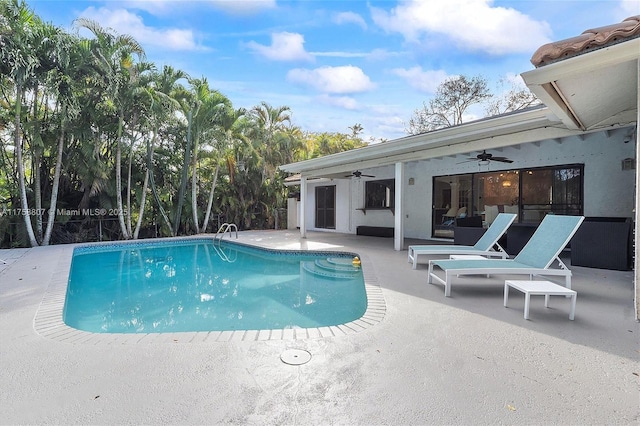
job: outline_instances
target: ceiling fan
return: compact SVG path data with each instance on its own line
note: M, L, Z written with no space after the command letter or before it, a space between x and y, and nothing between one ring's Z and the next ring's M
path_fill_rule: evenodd
M357 170L346 176L344 177L353 177L360 178L361 176L368 177L374 177L376 176L364 174L358 170Z
M468 158L469 161L474 161L485 162L495 161L507 163L513 163L513 160L507 159L509 158L503 157L494 156L490 153L488 153L484 150L474 158Z

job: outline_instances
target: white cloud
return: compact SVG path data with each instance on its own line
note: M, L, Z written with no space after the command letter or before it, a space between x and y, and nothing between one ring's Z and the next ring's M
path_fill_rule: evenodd
M255 52L269 59L279 61L293 61L298 60L313 61L314 57L304 50L304 38L301 34L284 32L272 33L271 38L271 45L267 46L251 41L245 44L249 48Z
M287 80L293 83L302 84L311 86L324 93L343 94L363 92L371 90L376 87L364 72L358 67L349 65L345 66L331 67L327 66L318 68L312 70L299 68L290 70L287 75Z
M162 29L149 27L145 25L141 17L124 9L111 10L106 8L99 8L89 7L79 15L82 17L91 19L100 23L103 28L111 28L119 34L126 34L131 36L139 43L144 46L159 46L171 50L201 50L204 49L195 42L193 30L187 29L182 29L172 28Z
M620 0L619 5L615 9L615 16L621 21L632 16L640 14L640 0Z
M409 0L388 11L370 6L373 21L387 32L396 32L402 34L407 41L419 43L427 40L430 33L444 34L465 49L483 51L496 55L520 52L530 52L550 41L551 28L547 22L535 20L513 8L493 7L493 0Z
M360 15L353 12L343 12L334 16L333 21L338 24L350 24L350 23L358 25L363 29L367 29L367 25L364 19Z
M377 48L367 52L350 52L336 51L314 52L309 53L315 57L327 57L350 58L364 58L371 61L378 61L389 60L390 58L402 56L406 54L405 52L394 52L388 51L384 49Z
M402 68L396 68L391 70L392 73L402 78L412 87L424 93L435 93L439 85L451 76L442 70L431 70L423 71L419 65L408 69Z
M217 9L232 15L249 15L256 14L264 10L276 8L276 0L204 0L190 3L173 0L129 0L124 3L131 7L147 11L152 14L163 15L175 11L177 7L182 9L186 7L202 7L202 4L208 4Z
M359 105L357 101L351 97L345 96L331 96L326 94L322 94L318 99L324 104L335 106L345 109L350 110L356 110L360 109Z

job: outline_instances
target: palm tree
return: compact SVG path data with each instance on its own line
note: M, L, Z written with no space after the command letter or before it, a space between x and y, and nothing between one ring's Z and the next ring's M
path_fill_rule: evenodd
M361 134L364 129L360 123L356 123L352 126L349 126L348 129L350 129L352 131L351 135L352 139L360 139L359 135Z
M145 169L143 173L144 175L138 210L138 216L135 229L132 230L132 207L131 198L135 191L132 185L134 157L136 156L135 143L140 140L146 138L149 133L149 124L152 112L150 108L152 105L148 96L147 86L151 84L155 67L152 63L142 61L134 65L133 72L135 76L136 85L132 94L132 106L129 108L132 112L130 120L130 142L128 163L127 184L127 229L131 238L137 239L142 225L145 208L147 191L149 183L149 170Z
M132 36L114 34L111 30L102 28L97 22L84 18L79 18L73 22L79 28L85 28L93 34L92 47L95 68L103 78L106 100L113 108L117 116L115 171L116 195L118 215L122 234L126 240L130 237L129 230L125 222L122 195L121 167L122 149L122 142L125 124L125 112L130 104L132 95L135 90L135 76L132 71L133 61L133 55L144 58L144 50Z
M193 141L192 160L192 207L193 221L196 233L200 233L198 214L197 198L198 180L198 161L199 147L200 143L203 138L211 138L214 134L219 122L227 109L232 108L230 100L220 92L210 89L208 85L207 81L204 77L203 79L193 79L191 83L195 98L196 109L192 119L192 137Z
M193 100L193 96L187 95L183 97L181 104L182 110L186 115L187 131L185 142L182 170L178 195L178 199L173 226L173 235L177 235L179 229L188 178L188 173L190 162L192 139L192 127L194 111L198 106Z
M221 158L226 158L229 152L233 147L235 141L241 137L237 124L240 118L246 114L246 110L242 108L235 110L229 107L224 110L219 116L217 122L218 126L212 136L215 143L212 155L215 159L215 169L210 189L205 216L201 228L202 232L206 232L211 212L215 190L219 173L221 162Z
M188 75L183 71L175 69L170 66L164 66L162 72L158 73L153 73L150 84L144 86L147 95L151 103L149 108L150 112L151 129L152 136L146 138L147 144L147 168L152 191L157 207L169 230L171 235L175 236L174 228L164 208L156 183L153 160L155 148L155 143L160 131L161 124L169 120L173 113L181 108L180 101L186 92L184 88L179 82L188 79Z
M14 132L14 141L21 206L24 212L30 212L27 196L25 176L25 166L23 156L24 144L22 103L26 92L39 64L39 59L36 54L38 48L35 44L34 32L40 23L38 18L28 8L24 2L19 3L15 0L0 3L3 18L0 29L0 71L12 80L14 89L14 116L13 120ZM38 245L31 221L30 215L24 213L23 218L31 247Z
M59 54L56 66L50 73L49 80L53 92L56 98L56 107L59 123L56 157L47 226L41 245L49 245L52 234L54 221L56 215L58 194L67 124L71 118L77 114L77 105L75 85L80 79L84 69L84 63L82 53L82 44L65 33L59 32L57 39L56 49Z
M306 147L303 141L303 133L299 127L293 126L289 126L275 136L277 149L280 154L280 163L276 165L291 163L297 161L298 158L305 158L305 152Z
M282 163L281 153L276 142L276 135L280 132L286 132L287 124L291 124L290 108L287 106L273 107L264 101L251 110L251 114L257 127L257 133L254 140L258 144L256 148L264 160L263 166L265 178L273 176L278 165Z

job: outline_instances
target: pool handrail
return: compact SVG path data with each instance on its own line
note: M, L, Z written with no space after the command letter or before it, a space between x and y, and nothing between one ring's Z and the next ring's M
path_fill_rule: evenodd
M220 234L220 239L222 239L228 230L230 237L234 229L235 230L236 240L238 237L238 230L236 224L232 223L228 223L224 222L219 228L213 239L214 239L214 242L218 237Z

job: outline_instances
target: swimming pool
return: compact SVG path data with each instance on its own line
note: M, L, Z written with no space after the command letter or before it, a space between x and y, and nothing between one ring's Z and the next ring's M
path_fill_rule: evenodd
M343 324L361 318L368 307L362 269L352 265L353 253L290 251L280 251L256 248L225 241L213 243L210 239L191 240L119 244L114 246L89 246L76 248L73 254L63 312L63 323L77 329L97 333L156 333L196 331L257 330L320 327Z

